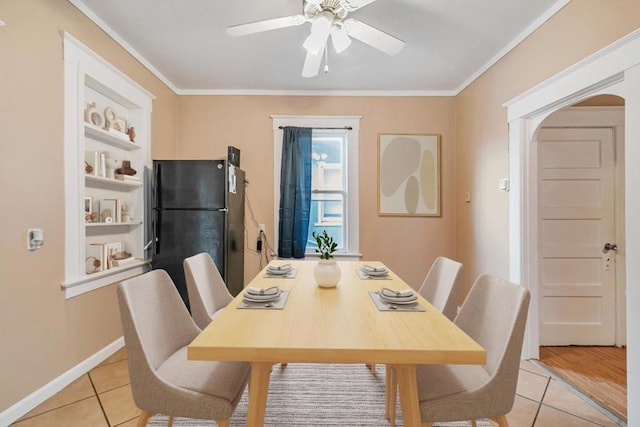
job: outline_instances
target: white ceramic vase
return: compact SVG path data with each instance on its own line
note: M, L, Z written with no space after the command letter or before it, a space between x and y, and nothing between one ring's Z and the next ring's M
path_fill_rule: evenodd
M323 260L325 259L320 259L316 265L314 269L314 277L316 282L318 286L325 288L331 288L336 286L340 280L341 274L340 268L335 259Z
M106 178L114 179L115 175L114 171L118 166L118 161L115 159L110 157L106 157L105 160Z

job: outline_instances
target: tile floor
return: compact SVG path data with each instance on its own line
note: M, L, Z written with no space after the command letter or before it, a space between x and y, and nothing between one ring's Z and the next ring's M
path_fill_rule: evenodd
M80 427L135 427L139 412L133 401L130 385L125 349L121 349L88 373L14 423L15 427L47 427L51 426ZM617 422L595 408L568 389L564 384L555 380L533 362L522 361L516 398L513 410L507 416L510 427L605 426L617 426Z

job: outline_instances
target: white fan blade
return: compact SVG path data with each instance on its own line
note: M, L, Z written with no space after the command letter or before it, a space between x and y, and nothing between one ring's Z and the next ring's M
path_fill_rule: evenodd
M309 52L317 55L324 47L335 20L335 15L328 11L324 11L317 15L313 21L310 34L303 43L303 47Z
M361 41L389 55L395 55L401 51L405 45L405 42L397 38L360 21L353 19L348 19L343 22L342 28L348 35Z
M299 26L308 20L302 15L294 15L292 16L282 17L243 24L227 27L226 30L227 34L236 37L287 27Z
M314 54L308 51L307 52L302 72L302 77L309 78L317 76L320 68L323 56L323 49L318 54Z
M338 26L334 26L331 31L331 37L334 48L337 53L341 53L343 51L351 44L351 40L346 32Z
M342 7L346 10L350 12L356 10L365 6L377 0L340 0Z

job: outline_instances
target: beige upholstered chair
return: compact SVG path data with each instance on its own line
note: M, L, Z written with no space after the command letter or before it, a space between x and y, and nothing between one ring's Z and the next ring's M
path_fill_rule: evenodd
M476 418L490 418L502 426L507 426L506 414L510 412L514 402L523 340L530 295L527 289L491 275L483 275L477 279L454 322L487 351L487 365L422 365L417 368L417 379L422 425L426 427L437 421L452 421L471 420L474 427ZM388 407L395 409L395 393L390 393ZM391 425L395 424L395 417L390 419ZM392 380L395 389L395 373Z
M448 319L453 320L457 314L457 304L461 280L460 279L460 273L462 269L462 264L458 262L445 257L438 257L434 262L423 283L418 292L437 309L443 313Z
M233 299L226 286L211 256L207 253L201 253L185 259L183 263L188 293L189 302L193 319L200 329L204 329L219 312L223 308L227 306Z
M138 427L146 426L148 419L156 413L168 414L170 427L175 416L214 420L220 427L229 427L229 420L241 397L247 383L250 367L248 363L195 361L187 361L187 346L200 332L183 303L169 275L164 270L154 270L121 283L118 288L118 296L134 401L141 410Z
M451 320L454 319L457 313L457 304L461 280L460 279L460 273L462 269L462 264L458 262L445 257L438 257L433 263L422 284L418 292L437 309ZM375 364L369 366L375 375ZM387 369L387 378L389 378L389 373Z

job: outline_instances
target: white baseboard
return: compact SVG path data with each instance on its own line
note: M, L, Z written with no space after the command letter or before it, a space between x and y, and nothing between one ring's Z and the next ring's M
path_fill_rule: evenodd
M120 337L91 356L54 379L4 411L0 415L0 427L6 427L57 393L120 349L124 346L124 338Z

